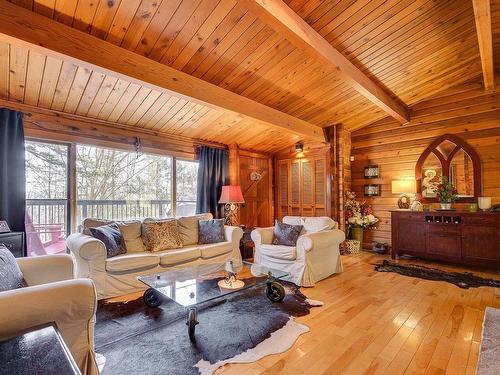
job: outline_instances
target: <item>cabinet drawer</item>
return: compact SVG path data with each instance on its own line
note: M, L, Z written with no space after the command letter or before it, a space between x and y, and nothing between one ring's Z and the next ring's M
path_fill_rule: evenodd
M461 255L461 237L457 236L447 236L439 234L433 234L429 233L427 246L428 254L433 255L440 255L453 258L460 259Z
M425 219L424 215L408 213L400 213L399 215L399 219L402 220L410 220L414 222L424 222L425 220Z
M498 217L495 215L482 215L474 216L476 215L473 215L469 216L465 216L463 221L467 224L491 225L497 225L498 221Z
M452 223L447 223L445 224L436 224L428 225L428 228L429 234L438 235L444 235L459 236L461 231L460 230L460 226L456 224Z

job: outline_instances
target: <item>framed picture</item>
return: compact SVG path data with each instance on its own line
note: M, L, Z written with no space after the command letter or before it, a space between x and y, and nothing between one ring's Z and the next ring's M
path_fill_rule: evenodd
M10 229L6 221L0 221L0 233L3 233L10 232Z
M379 196L380 194L380 184L367 184L365 185L364 186L364 195L367 196Z
M425 198L435 198L437 195L435 191L437 187L441 182L442 177L441 168L424 168L422 172L422 196Z
M370 178L379 178L379 166L377 165L369 165L364 168L364 177L369 179Z

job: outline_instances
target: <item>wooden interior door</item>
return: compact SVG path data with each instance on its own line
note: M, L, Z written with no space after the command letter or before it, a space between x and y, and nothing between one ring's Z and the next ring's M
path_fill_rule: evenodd
M315 206L315 179L314 160L306 159L301 159L301 182L300 186L302 203L301 208L301 216L305 216L309 217L314 216Z
M279 160L277 169L278 177L277 179L278 183L278 200L278 208L277 217L280 221L285 216L289 214L289 210L290 202L289 196L290 188L289 190L290 174L290 160Z
M313 216L327 216L327 180L326 161L324 158L314 159L314 209Z
M275 184L275 195L277 199L277 203L275 207L276 218L280 220L286 215L315 217L316 216L326 216L330 215L328 201L329 197L328 190L327 156L323 154L317 154L300 159L286 158L277 160L275 166L276 173Z
M301 204L302 206L301 197L301 160L292 160L290 163L289 191L289 207L288 214L294 216L301 216Z

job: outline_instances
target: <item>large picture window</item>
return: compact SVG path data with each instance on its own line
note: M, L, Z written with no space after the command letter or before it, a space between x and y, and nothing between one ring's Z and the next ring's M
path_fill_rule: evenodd
M80 144L55 143L31 140L26 142L26 173L27 211L26 224L28 255L39 255L66 252L65 240L71 229L76 230L85 218L89 217L114 220L142 219L148 217L156 218L193 215L196 209L196 198L198 162L194 160L178 159L172 156L147 154Z
M178 159L176 161L176 216L187 216L194 215L196 211L197 188L197 184L198 162Z
M26 226L27 252L29 256L51 254L65 252L65 239L69 230L69 210L68 199L69 195L68 174L69 145L43 142L26 141L25 146L26 168Z
M77 225L81 224L82 220L87 217L117 220L124 220L151 217L168 217L174 215L172 200L172 158L167 156L150 155L83 145L78 145L76 161L77 197Z

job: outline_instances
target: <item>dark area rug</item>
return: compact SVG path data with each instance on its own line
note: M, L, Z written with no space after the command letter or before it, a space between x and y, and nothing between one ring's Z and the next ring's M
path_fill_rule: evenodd
M455 285L461 288L466 289L473 287L487 286L494 287L500 287L500 280L483 278L468 272L449 272L439 269L426 267L421 265L411 264L399 264L386 260L384 260L382 264L375 264L375 270L379 272L394 272L402 275L437 281L444 281Z
M198 311L199 324L196 329L196 342L192 343L189 339L185 322L186 313L184 308L171 301L165 302L158 308L150 308L143 304L142 298L133 301L116 303L99 303L95 331L96 352L105 357L105 364L101 375L128 374L172 374L179 375L200 373L196 365L201 361L205 363L205 369L212 364L223 362L252 349L270 337L272 333L292 324L302 327L303 331L292 338L286 337L294 343L299 334L307 331L307 327L293 322L293 317L308 315L312 305L294 284L285 282L286 296L282 303L271 303L266 296L264 287L255 287L202 306ZM205 281L209 283L217 283L218 279ZM211 373L216 368L205 370L204 373ZM275 337L273 345L277 342Z

